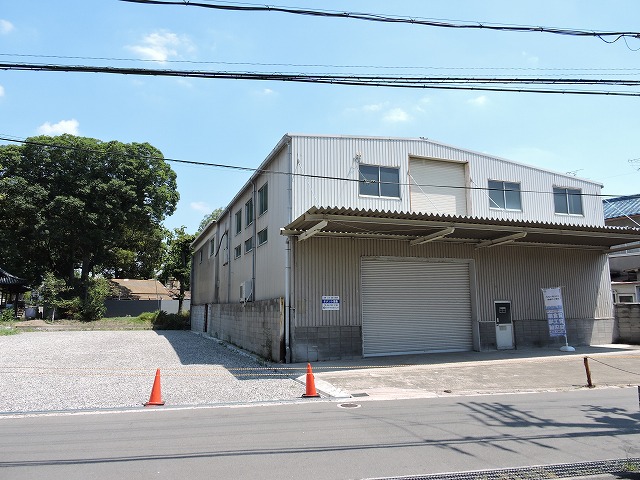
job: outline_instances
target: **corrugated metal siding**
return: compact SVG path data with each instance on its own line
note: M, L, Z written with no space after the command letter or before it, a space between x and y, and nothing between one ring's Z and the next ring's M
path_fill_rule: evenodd
M521 183L523 212L489 210L489 200L486 190L469 190L470 204L468 215L587 225L603 225L603 206L598 196L583 196L584 216L558 215L554 213L552 190L554 186L576 188L587 194L600 194L600 185L577 178L545 171L493 157L459 149L421 139L403 139L340 137L292 136L294 172L310 175L348 178L353 181L298 177L294 178L293 201L293 217L297 217L313 206L332 206L393 211L411 211L408 170L409 158L416 157L469 162L470 187L487 188L489 179ZM358 195L358 161L368 164L400 168L400 199L362 197Z
M411 211L418 213L433 213L457 215L467 215L467 197L465 173L465 164L461 163L411 158L409 164L411 200ZM448 187L439 187L443 185Z
M506 246L478 249L466 244L438 242L411 247L408 242L325 238L313 238L295 243L295 311L296 326L326 326L349 325L356 326L361 324L360 297L360 258L378 256L467 259L474 260L476 292L478 321L494 321L493 300L512 300L513 319L544 319L545 315L540 288L563 286L566 318L612 318L612 307L606 255L580 250ZM340 295L342 308L339 312L321 311L321 295Z
M389 258L370 258L364 257L361 264L362 280L362 315L363 355L367 356L452 351L468 351L472 349L472 317L470 283L470 272L468 263L452 262L434 262Z

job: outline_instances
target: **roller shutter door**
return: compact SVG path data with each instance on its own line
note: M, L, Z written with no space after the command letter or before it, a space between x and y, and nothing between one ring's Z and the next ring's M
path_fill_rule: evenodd
M372 356L436 352L469 351L473 349L471 310L470 275L468 263L447 263L363 258L361 263L363 356Z
M461 163L433 160L411 158L409 170L410 176L411 208L413 212L426 213L434 213L458 215L467 215L466 200L465 164Z

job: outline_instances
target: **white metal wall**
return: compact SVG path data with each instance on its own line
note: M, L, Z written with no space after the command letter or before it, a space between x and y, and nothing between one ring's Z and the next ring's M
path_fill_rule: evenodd
M474 309L479 322L494 322L493 300L511 300L513 320L546 319L540 288L562 286L566 318L582 319L612 318L612 303L607 256L599 252L563 249L505 246L477 249L468 244L437 242L410 247L409 242L324 238L312 238L295 244L295 325L304 327L323 326L361 326L360 287L360 258L386 256L412 258L473 260L475 267L474 278L476 297L471 300L478 303ZM321 295L333 295L341 297L340 311L322 311Z
M293 178L293 218L297 218L312 206L325 207L342 206L354 208L396 211L411 211L408 170L410 157L467 162L470 205L467 215L586 225L604 225L602 201L596 196L583 196L584 216L564 215L555 214L552 193L554 186L581 189L584 194L599 194L602 186L593 182L516 163L503 159L444 145L424 139L403 139L366 137L314 136L292 135L293 170L297 173L332 178L319 178L297 177ZM358 162L400 168L400 199L362 197L358 193ZM516 212L491 210L487 190L489 179L520 183L522 194L522 212ZM337 180L333 177L345 178L351 181ZM428 213L438 213L432 210Z

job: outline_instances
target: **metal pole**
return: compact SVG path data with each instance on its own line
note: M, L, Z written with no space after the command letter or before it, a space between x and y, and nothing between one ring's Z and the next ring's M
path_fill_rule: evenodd
M587 379L587 386L590 388L594 388L594 386L592 382L590 368L589 369L588 357L584 356L584 363ZM639 388L639 396L640 394L640 386Z

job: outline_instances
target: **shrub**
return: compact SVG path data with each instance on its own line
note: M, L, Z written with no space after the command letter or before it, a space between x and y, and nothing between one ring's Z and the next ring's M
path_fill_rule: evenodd
M163 311L158 311L153 322L153 330L188 330L190 327L190 317L189 312L185 312L178 314L170 314Z

